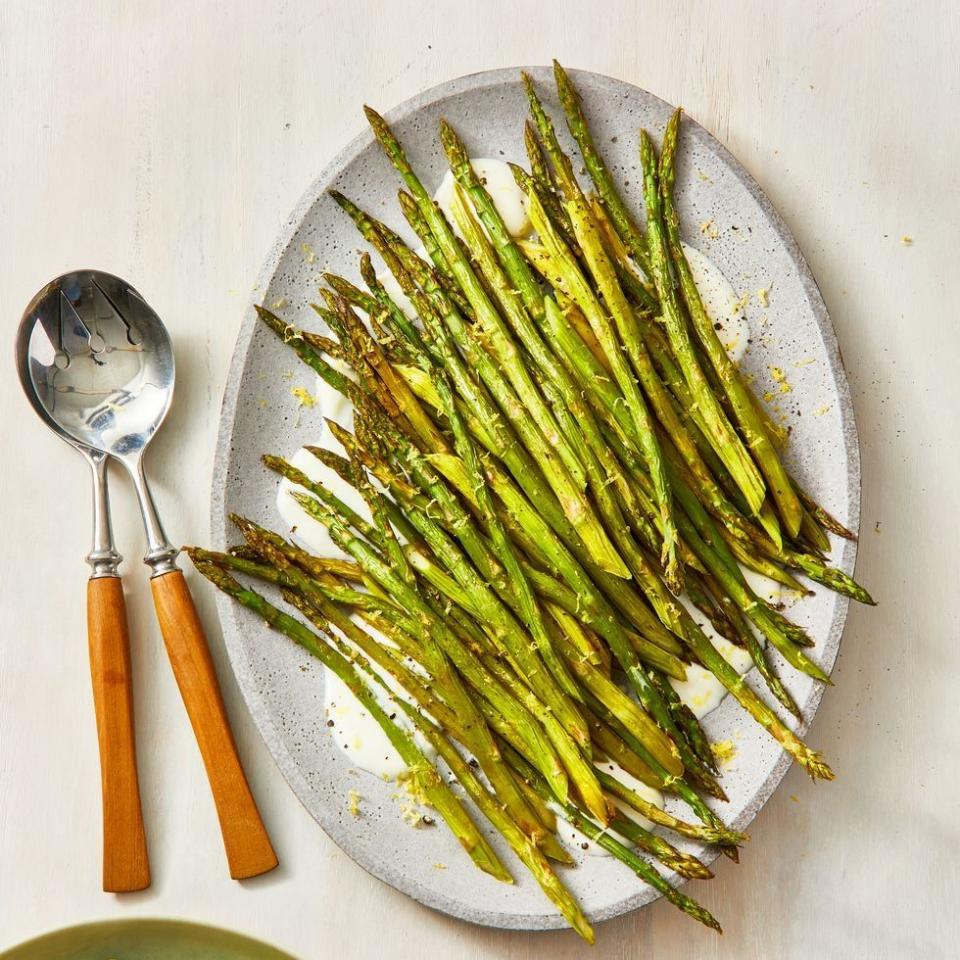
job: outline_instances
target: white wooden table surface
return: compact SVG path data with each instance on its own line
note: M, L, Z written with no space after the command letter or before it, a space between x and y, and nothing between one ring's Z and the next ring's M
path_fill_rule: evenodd
M959 16L954 2L625 2L485 3L259 2L2 0L0 14L0 323L8 350L23 305L48 278L75 266L99 266L133 280L172 328L179 367L177 403L151 457L157 495L174 539L203 543L220 397L237 328L267 247L300 195L327 159L362 127L361 102L388 107L446 78L487 68L561 60L632 81L678 104L719 137L760 181L798 237L830 307L851 379L863 451L863 533L859 573L882 605L852 610L838 668L811 735L840 773L835 784L813 786L794 768L756 822L739 868L721 861L716 879L695 891L727 929L720 939L661 903L599 928L599 956L674 958L932 958L957 956L960 845L957 578L960 373L957 242L960 223ZM99 892L99 782L85 639L84 595L90 519L87 469L73 452L46 433L20 394L10 352L0 372L0 612L0 948L64 924L109 917L176 916L227 926L268 940L300 957L572 957L585 950L569 933L509 934L472 927L432 913L364 874L327 839L288 791L247 715L223 658L210 593L199 590L246 764L283 864L275 875L241 885L228 880L206 779L159 640L144 574L140 527L128 485L114 484L115 524L123 554L134 648L140 767L155 884L147 893L119 898Z

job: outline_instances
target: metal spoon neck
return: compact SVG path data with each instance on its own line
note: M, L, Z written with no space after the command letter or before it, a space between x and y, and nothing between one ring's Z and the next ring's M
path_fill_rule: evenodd
M91 468L93 483L93 509L94 521L93 546L85 560L91 567L90 579L119 576L119 566L123 558L114 546L109 505L107 474L107 457L90 452L85 454Z
M152 497L143 467L142 455L131 461L126 459L122 460L130 475L141 511L148 548L143 560L151 569L151 578L158 577L178 569L176 560L179 550L168 541Z

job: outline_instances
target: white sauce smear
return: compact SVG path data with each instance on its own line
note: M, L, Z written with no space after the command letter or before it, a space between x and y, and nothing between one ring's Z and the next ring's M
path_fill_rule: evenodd
M471 158L471 166L483 183L510 234L515 237L528 237L532 229L527 210L527 197L515 182L509 166L505 161L491 158ZM434 199L457 235L462 236L453 218L452 209L455 180L452 172L448 170L434 194ZM376 276L388 294L410 319L416 319L416 311L397 281L389 271L383 271ZM414 251L422 258L428 259L425 248L421 246Z
M688 244L682 243L683 248L695 282L708 315L714 323L718 337L733 361L738 362L745 354L750 331L739 300L733 287L723 273L707 256Z
M508 231L514 237L527 237L532 230L527 210L527 197L514 180L509 164L501 160L485 158L471 158L470 164L490 196ZM434 195L434 199L457 234L460 235L451 211L455 180L452 172L448 170Z
M379 725L340 678L330 671L324 670L325 719L334 723L329 729L334 741L356 768L381 778L394 779L403 774L407 767ZM348 555L333 542L325 526L307 513L291 496L291 492L309 492L284 477L278 483L277 508L296 542L315 556L349 559ZM359 493L305 448L300 448L288 461L311 480L322 484L364 518L370 520L369 509ZM315 392L317 407L325 416L348 429L352 429L353 409L349 401L318 377ZM378 686L371 684L370 688L381 705L403 729L412 730L410 723ZM325 430L320 441L314 444L344 456L344 450L329 431ZM414 702L391 677L384 677L394 696ZM383 645L391 645L389 640L367 624L360 625ZM418 745L427 757L436 756L433 748L415 734ZM416 665L408 662L407 666L416 670Z
M386 270L376 275L386 292L393 301L410 320L417 320L417 311L390 271Z
M355 767L385 779L395 779L404 773L407 768L377 721L373 719L339 677L327 669L324 680L325 690L325 713L328 721L333 723L330 732L337 746L348 756ZM381 703L391 715L397 709L388 703Z
M557 835L563 845L578 858L585 856L612 856L612 854L595 841L590 839L562 817L561 812L557 807L558 819ZM665 805L665 798L661 792L648 786L634 777L613 761L607 760L598 765L602 770L614 777L645 800L662 810ZM614 799L615 806L625 816L648 830L654 826L651 822L621 800ZM632 850L633 844L610 828L607 833Z
M359 701L345 683L331 671L325 670L325 714L335 743L350 759L355 767L383 779L396 779L404 774L408 768L379 724ZM422 752L431 760L436 756L434 748L417 734L405 715L381 688L374 685L370 687L380 705L399 727L415 734L414 738ZM394 697L413 704L414 700L392 677L384 677ZM394 645L378 631L366 624L360 626L385 647ZM409 668L416 670L417 666L408 661Z
M296 541L316 556L346 558L346 554L333 543L325 526L306 512L291 496L292 492L309 492L285 478L280 478L277 492L277 509ZM360 494L342 481L336 473L325 466L304 447L288 458L289 462L314 482L322 483L364 517L369 518L369 511ZM316 408L327 418L348 429L352 429L353 409L349 401L318 377L315 395L317 402ZM321 440L315 444L343 455L343 450L328 430L324 430Z
M688 664L686 668L687 676L683 682L669 677L670 683L683 703L687 705L699 720L718 707L728 693L722 683L710 672L698 664ZM753 664L748 652L719 635L704 615L683 595L680 600L714 646L727 662L742 675L748 672ZM741 568L749 585L757 595L773 604L779 603L782 594L781 585L760 574Z

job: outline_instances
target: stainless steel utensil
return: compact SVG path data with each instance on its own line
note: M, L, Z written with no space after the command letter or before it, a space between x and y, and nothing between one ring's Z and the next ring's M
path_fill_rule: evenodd
M33 377L46 369L66 365L65 344L73 347L78 332L76 323L68 323L66 335L60 335L59 294L52 291L53 283L34 298L21 321L16 341L16 361L22 386L33 408L53 432L75 448L88 462L93 478L94 546L86 558L92 569L87 588L88 640L100 755L103 829L103 890L111 892L127 892L147 888L151 881L138 782L134 730L130 652L123 592L118 570L122 558L114 546L109 506L106 452L89 447L67 431L55 414L41 401ZM39 335L34 332L43 306Z
M94 564L93 583L111 580L119 588L108 520L104 465L108 456L122 463L132 480L141 509L148 546L144 561L151 569L151 587L164 641L197 740L215 801L231 874L236 879L253 876L270 870L278 863L240 764L206 639L182 573L176 563L177 549L167 540L148 485L143 462L144 452L169 410L174 388L174 359L169 336L160 319L134 288L119 278L100 271L85 270L63 275L44 287L26 308L18 333L17 354L21 380L32 404L47 424L89 458L97 483ZM104 749L104 731L113 730L109 709L103 719L98 699L98 729L101 733L101 763L104 779L105 844L108 807L106 784L114 753ZM126 643L126 701L129 707L129 651ZM130 734L129 752L133 754L132 719L128 711ZM109 684L113 660L104 665Z

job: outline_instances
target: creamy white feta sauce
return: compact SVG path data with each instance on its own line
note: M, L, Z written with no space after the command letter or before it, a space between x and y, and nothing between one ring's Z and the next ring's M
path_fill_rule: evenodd
M686 668L687 676L684 681L668 678L679 697L699 719L718 707L728 693L726 689L714 675L698 664L688 664ZM742 675L748 672L752 666L750 655L744 648L737 646L719 635L705 616L695 608L685 595L680 600L714 646L727 662ZM758 596L776 605L782 597L781 585L753 571L743 569L744 576L751 587Z
M564 847L578 859L588 856L612 856L612 854L595 841L590 839L575 827L563 819L560 809L556 808L558 818L557 835ZM648 786L637 779L613 761L605 760L598 765L602 770L615 778L653 805L663 809L665 805L665 798L661 792ZM631 820L648 829L654 827L651 822L619 799L614 799L614 803L618 810ZM606 833L633 850L633 843L619 835L610 828Z
M518 238L530 236L531 228L527 207L527 197L514 180L509 164L501 160L488 158L470 158L471 166L485 187L511 236ZM447 218L455 232L459 235L451 210L455 182L452 172L447 171L433 198Z
M736 362L743 358L747 348L750 332L740 301L731 283L715 264L705 254L683 242L683 249L708 316L713 320L718 337L731 358Z
M353 766L380 778L393 780L402 776L408 768L380 725L360 702L345 683L330 670L325 670L324 703L326 723L335 743L350 760ZM386 692L374 684L371 688L378 702L402 729L412 732L419 748L429 759L435 757L435 750L413 730L411 723ZM389 676L384 676L394 698L413 704L413 698ZM384 646L394 646L387 638L366 623L363 628ZM417 669L413 663L407 663L411 669Z

